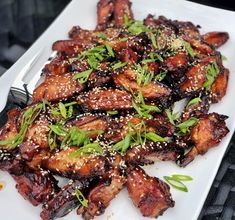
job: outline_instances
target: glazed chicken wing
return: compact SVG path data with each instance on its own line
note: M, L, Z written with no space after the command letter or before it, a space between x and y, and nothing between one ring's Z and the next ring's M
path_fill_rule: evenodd
M146 174L140 167L135 167L128 172L127 182L127 186L128 192L134 204L141 212L143 216L155 218L162 214L167 209L174 206L174 201L172 200L168 185L159 179L155 177L151 177Z
M76 179L92 178L93 177L99 176L105 173L107 164L105 158L101 156L87 155L85 155L74 157L71 155L79 149L75 147L71 147L56 153L50 157L43 160L42 163L42 167L49 170L54 173L58 174L65 177Z
M33 102L39 102L43 100L45 100L53 102L63 100L65 100L77 93L78 93L83 90L83 86L78 82L75 80L73 80L73 75L69 73L58 76L53 76L46 78L46 80L35 89L33 93Z
M128 109L132 108L132 106L131 102L132 98L131 94L128 93L124 91L111 89L105 90L100 89L96 89L88 93L81 97L78 97L78 103L80 103L85 109L92 110L102 110L107 111L111 110Z
M181 166L185 166L193 160L198 155L202 155L206 153L210 148L215 146L219 144L221 142L222 138L226 136L226 135L229 131L225 123L225 119L227 119L227 116L220 115L216 113L212 113L208 114L200 115L198 123L193 127L190 136L190 141L192 144L192 149L182 157L178 161Z

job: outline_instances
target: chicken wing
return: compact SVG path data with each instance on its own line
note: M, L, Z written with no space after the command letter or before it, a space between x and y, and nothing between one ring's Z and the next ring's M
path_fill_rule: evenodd
M50 157L43 160L42 163L42 167L49 170L54 173L59 175L62 176L74 179L79 179L90 178L94 177L99 176L105 173L107 168L107 163L104 157L100 156L90 155L85 155L74 157L70 155L75 152L80 148L74 147L70 147L56 153Z
M66 74L58 76L53 76L46 78L46 80L35 89L33 93L33 101L34 103L39 102L43 100L46 100L52 102L63 100L65 100L69 98L75 94L80 92L83 90L83 86L78 82L75 80L73 80L73 75L69 73Z
M88 93L78 97L78 103L82 105L84 109L91 110L101 110L106 111L113 110L126 109L130 109L132 108L131 99L132 101L132 96L128 93L127 92L115 89L110 89L106 90L100 89L96 89L89 92Z
M202 115L198 118L199 120L197 124L192 128L191 133L189 138L190 142L193 146L191 150L183 156L179 158L178 162L180 166L185 166L193 160L198 155L202 155L206 153L210 148L215 146L219 144L221 141L223 137L225 137L229 130L226 126L225 121L226 118L227 120L227 116L220 115L216 113L209 113L211 114L206 114Z
M135 167L128 172L127 179L127 189L130 196L135 206L141 210L142 216L155 218L162 214L167 209L174 206L174 201L172 200L168 185L159 179L155 177L151 177L146 174L140 167Z

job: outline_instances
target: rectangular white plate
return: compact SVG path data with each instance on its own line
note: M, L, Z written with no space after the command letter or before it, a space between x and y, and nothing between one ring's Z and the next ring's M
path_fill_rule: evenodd
M158 219L165 220L181 220L185 219L190 220L197 218L207 195L229 142L235 128L235 103L234 99L235 71L235 47L235 29L232 21L235 21L235 13L228 11L205 6L185 1L165 0L132 0L134 14L136 19L143 19L149 13L157 15L164 15L169 18L182 20L191 21L202 26L201 32L204 33L210 31L228 31L231 39L220 50L228 59L224 65L230 69L229 87L226 97L218 104L212 106L210 111L213 111L230 116L227 122L230 132L218 147L212 149L203 157L199 156L189 165L185 168L180 168L172 162L158 162L151 166L146 167L146 171L151 175L161 178L165 175L171 175L176 173L189 175L193 177L193 181L186 184L190 192L186 193L171 189L172 195L176 203L174 208L169 209ZM80 1L74 0L70 4L49 28L7 73L13 71L17 74L37 51L42 47L46 47L42 59L44 63L51 53L51 44L56 40L66 38L68 32L73 25L79 25L84 28L94 28L96 23L96 5L97 1L93 0ZM7 174L0 171L0 181L6 182L6 186L4 190L0 192L0 212L1 219L13 220L17 219L22 220L40 220L39 216L41 207L33 207L18 194L13 179ZM148 219L141 216L139 210L134 207L125 189L111 202L111 205L106 209L105 214L96 219L120 220L121 219L135 220ZM82 218L76 215L74 210L72 213L62 219L77 220ZM42 67L42 63L38 63L38 70Z

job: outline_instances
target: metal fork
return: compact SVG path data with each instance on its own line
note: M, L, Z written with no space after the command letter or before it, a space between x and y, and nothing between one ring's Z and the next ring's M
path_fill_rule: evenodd
M46 60L42 61L45 64L38 68L38 65L36 65L40 59L44 51L44 47L36 53L22 69L18 74L18 75L14 72L9 72L4 73L4 75L0 77L0 91L1 97L0 108L0 112L5 108L10 90L13 90L24 93L24 94L28 95L27 99L30 100L30 96L38 82L41 77L41 71L44 65L47 63ZM56 52L54 52L49 59L54 57L56 54Z

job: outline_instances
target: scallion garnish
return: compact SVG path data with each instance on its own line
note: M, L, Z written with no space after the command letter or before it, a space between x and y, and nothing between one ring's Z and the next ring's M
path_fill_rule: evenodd
M105 45L106 47L108 52L111 57L115 57L114 52L111 46L107 44Z
M108 37L105 33L101 32L100 32L95 35L104 40L106 40L108 39Z
M107 114L110 115L114 115L118 114L118 111L107 111Z
M92 73L93 69L90 69L85 71L77 73L73 76L73 80L77 80L82 84L84 84L88 80L91 73Z
M147 64L146 64L142 66L140 64L136 64L133 66L136 71L137 83L139 85L143 84L144 85L148 85L152 80L154 76L154 73L149 71Z
M125 153L130 146L131 145L131 141L132 135L129 133L128 133L123 140L120 141L114 145L113 144L113 149L117 151L120 151L121 153Z
M174 188L181 191L188 192L188 190L186 186L180 181L172 177L166 176L162 177L165 179L168 184L169 184Z
M197 104L201 101L201 98L199 97L197 97L189 101L187 105L186 104L186 109L188 109L193 106Z
M121 63L123 62L119 62L117 63L112 66L113 70L115 70L123 67L127 65L127 62Z
M124 25L127 30L132 34L139 34L143 32L148 32L151 30L146 26L144 25L142 21L134 20L129 20L129 19L127 15L124 15Z
M177 113L173 113L170 109L166 109L165 111L168 118L171 124L175 125L175 121L178 119L178 111Z
M87 200L79 189L75 189L75 194L77 198L81 204L83 206L87 208L88 206L88 200Z
M166 77L167 71L161 71L160 73L155 76L155 78L157 81L161 81Z
M178 128L179 128L181 133L185 134L187 133L189 128L194 125L198 123L197 122L200 120L194 117L192 117L186 121L183 122L175 126Z
M155 133L151 132L149 132L145 134L146 139L147 139L154 142L166 142L166 139L160 136Z
M195 54L194 50L192 49L194 48L192 48L190 43L183 40L182 40L185 50L187 54L194 58Z
M58 102L60 103L57 105L59 105L59 109L62 116L62 117L66 119L67 117L67 111L65 106L62 102Z
M97 69L100 62L101 62L108 58L113 57L114 54L111 51L111 47L109 46L103 45L99 45L101 46L97 46L83 52L81 54L79 58L82 60L86 59L89 65L92 69Z
M120 42L124 42L128 40L127 36L126 38L124 38L120 39Z
M184 181L182 182L187 181L192 181L193 179L193 178L187 175L178 174L175 174L171 176L179 181Z
M84 155L91 154L97 154L101 155L103 154L103 150L99 143L97 142L92 142L94 143L89 143L85 145L84 146L79 148L78 150L70 154L70 157L73 158Z
M151 31L150 35L150 39L152 43L155 48L158 48L156 41L156 39L153 33Z
M203 84L203 87L207 89L209 89L213 83L216 77L219 73L220 71L218 66L216 62L212 61L214 62L211 62L211 63L207 65L206 70L206 80Z
M141 91L139 91L138 96L135 96L132 91L132 93L134 98L134 100L132 100L132 105L134 109L135 109L139 116L146 118L152 118L151 112L161 112L161 111L157 106L153 105L147 105L145 104L143 96Z
M66 136L67 132L66 131L63 127L62 124L58 124L56 125L50 124L52 125L49 125L50 130L51 130L57 135L62 136Z
M165 176L163 177L167 182L168 183L174 188L181 191L188 192L188 190L186 186L182 182L188 181L192 181L193 179L192 177L185 175L177 174L175 174L171 176Z
M117 151L119 151L123 154L126 153L126 152L130 147L138 145L144 145L148 139L148 141L157 142L165 142L166 140L166 139L153 132L147 132L146 130L146 126L144 121L142 121L138 124L136 124L128 123L128 132L123 140L120 141L114 145L113 146L112 148Z

